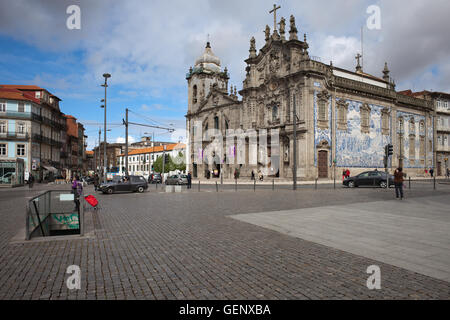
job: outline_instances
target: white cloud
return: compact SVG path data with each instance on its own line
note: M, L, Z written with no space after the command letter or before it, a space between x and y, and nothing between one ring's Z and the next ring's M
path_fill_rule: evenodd
M117 143L125 143L125 137L120 136L122 137L117 137L115 141ZM128 138L128 144L130 144L136 142L136 139L132 136L129 135Z
M230 1L185 0L155 1L132 0L112 2L104 0L90 1L79 1L82 12L82 30L70 31L65 26L66 14L64 9L74 1L64 0L4 1L0 3L0 32L47 50L59 51L82 50L87 74L72 80L60 79L56 86L64 88L78 82L88 87L102 82L101 75L106 71L112 74L111 83L125 86L123 93L132 97L144 92L153 97L166 97L169 90L171 95L182 102L187 96L185 73L203 51L207 35L211 35L212 48L222 61L222 67L227 66L231 76L230 83L241 88L245 73L244 59L248 57L249 39L255 35L258 50L264 45L263 29L267 23L272 29L272 16L267 12L273 7L273 1L266 0ZM450 88L450 69L442 66L449 60L450 42L447 34L450 27L450 2L445 0L377 1L361 0L333 1L317 0L282 2L278 15L286 18L289 26L289 16L294 13L300 37L307 32L311 55L320 56L326 64L332 59L336 65L354 70L355 62L354 56L359 49L360 27L365 24L367 17L366 8L373 3L381 6L382 29L378 31L365 31L364 70L380 77L386 60L397 83L407 84L412 82L433 87ZM424 76L435 65L438 72L428 78ZM52 78L42 75L39 80L46 85Z

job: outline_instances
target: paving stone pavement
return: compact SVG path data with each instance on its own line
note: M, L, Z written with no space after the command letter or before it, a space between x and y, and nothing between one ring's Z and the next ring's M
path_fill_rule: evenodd
M289 190L267 190L230 192L197 192L193 190L180 193L162 193L154 191L136 194L97 195L103 209L95 213L89 211L93 220L95 236L91 238L41 242L9 243L23 226L25 201L32 194L25 191L12 192L5 196L0 195L0 299L450 299L450 283L364 257L232 219L230 215L248 213L318 207L330 204L341 204L392 199L392 190L370 189L303 189L296 192ZM367 266L378 264L383 269L382 290L367 290ZM73 264L81 266L81 290L69 290L66 286L66 268ZM440 187L439 191L407 190L408 197L450 194L450 188Z

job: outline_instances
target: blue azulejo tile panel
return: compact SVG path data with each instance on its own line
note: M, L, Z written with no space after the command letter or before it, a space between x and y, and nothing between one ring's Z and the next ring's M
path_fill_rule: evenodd
M382 135L381 124L382 126L381 114L381 110L386 107L377 105L369 104L371 110L370 119L370 126L369 133L361 133L361 122L360 109L363 103L358 101L346 100L348 104L347 123L347 130L336 130L336 143L335 147L336 159L336 166L341 167L382 168L383 168L384 150L385 145L391 143L391 135ZM390 122L390 128L392 128L391 121Z

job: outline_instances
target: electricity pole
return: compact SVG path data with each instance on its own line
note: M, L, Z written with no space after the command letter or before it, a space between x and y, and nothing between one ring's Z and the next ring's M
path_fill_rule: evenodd
M294 90L293 99L293 190L297 190L297 137L296 139L297 131L296 133L297 128L297 124L296 105L295 92Z
M99 168L98 167L101 166L101 158L100 154L101 142L101 130L99 127L99 144L97 154L98 154L98 158L99 162L98 160L97 170L98 172Z
M128 108L126 108L126 119L124 124L125 124L125 161L125 175L127 176L129 175L128 168Z
M125 119L126 120L122 119L123 123L125 126L125 145L126 143L125 150L125 160L126 168L125 170L127 177L128 175L128 127L130 124L138 126L141 126L153 128L168 130L169 132L173 132L174 130L175 129L158 126L150 125L149 125L131 122L128 121L128 114L129 110L130 109L126 108L126 115ZM164 170L164 160L163 162L163 172ZM164 150L166 149L166 145L164 145Z

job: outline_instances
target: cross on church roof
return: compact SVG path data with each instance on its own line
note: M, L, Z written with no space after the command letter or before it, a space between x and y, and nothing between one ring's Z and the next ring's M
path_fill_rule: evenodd
M356 70L358 71L362 71L362 68L360 64L360 60L362 57L363 56L359 53L358 53L355 58L357 61L357 65Z
M272 10L268 12L271 13L273 12L274 14L274 31L277 30L276 15L276 10L280 9L282 7L280 6L277 7L275 3L274 6Z

